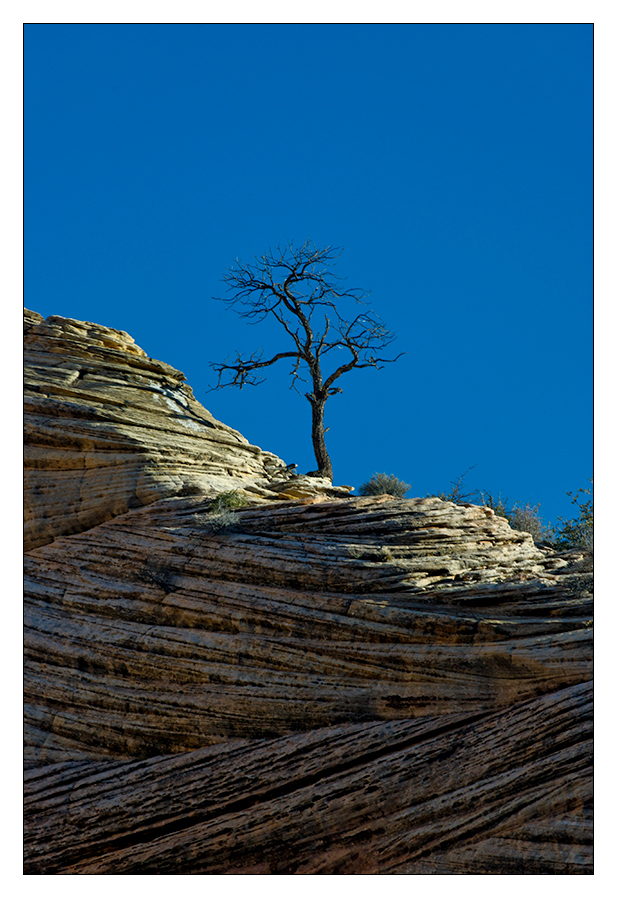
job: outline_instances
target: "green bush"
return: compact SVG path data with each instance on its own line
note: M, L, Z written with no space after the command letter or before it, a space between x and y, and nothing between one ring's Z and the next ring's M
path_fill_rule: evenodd
M566 492L579 512L576 518L569 520L559 518L555 536L555 544L560 549L580 549L592 555L593 549L593 489L581 488L576 493Z
M529 532L536 543L546 543L560 550L582 550L591 556L593 549L593 506L592 491L588 489L579 489L576 493L566 492L579 511L579 515L570 521L559 517L557 526L553 527L543 523L540 514L540 504L534 506L529 503L523 506L517 502L510 506L508 500L502 500L500 496L496 499L489 493L482 491L478 492L483 505L492 508L497 515L505 517L514 530ZM591 495L591 499L587 499L587 495Z
M519 502L511 504L509 500L494 496L487 491L477 490L465 493L462 486L465 477L475 466L471 466L452 485L452 491L426 494L427 497L435 497L458 504L477 503L490 508L499 516L505 518L514 530L528 532L536 543L546 543L559 550L582 550L586 555L588 562L592 561L593 545L593 503L592 488L579 489L576 493L566 492L578 511L578 515L569 521L559 517L557 525L553 527L542 520L540 513L540 504L534 505L528 502L524 505ZM361 485L358 493L363 496L389 494L402 499L411 487L391 474L375 473L371 480Z
M592 491L588 489L581 489L574 494L567 492L580 513L576 518L569 520L559 518L557 526L553 527L543 522L540 513L540 504L534 505L528 502L524 505L519 502L511 504L509 500L478 489L468 493L463 493L462 484L465 476L472 469L468 469L457 481L452 482L452 491L426 495L460 504L470 502L479 503L492 509L497 515L506 519L513 529L530 533L536 543L546 543L558 549L571 549L582 550L591 556L593 539L593 508Z
M247 505L245 501L238 491L234 491L223 492L216 496L209 507L209 511L206 517L206 522L215 533L233 530L240 521L239 509Z
M233 490L218 494L213 501L210 508L210 512L222 512L226 510L230 510L240 508L246 506L246 502L237 490Z
M402 499L412 486L392 475L388 475L385 473L375 473L369 481L361 485L358 492L362 496L371 496L385 494L389 494Z

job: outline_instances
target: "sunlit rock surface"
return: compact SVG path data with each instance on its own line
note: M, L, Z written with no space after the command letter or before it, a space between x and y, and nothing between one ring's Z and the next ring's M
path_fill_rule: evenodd
M24 310L25 421L25 549L43 545L62 535L78 533L118 514L165 497L195 493L209 494L250 487L254 499L273 498L269 483L277 484L276 495L288 488L301 497L321 492L345 496L350 490L333 488L321 479L290 479L283 460L250 444L240 433L216 420L195 398L182 373L163 362L149 358L127 333L87 322L52 316L44 320L39 314Z
M88 500L96 522L63 509L61 467L41 467L40 491L31 490L31 540L40 545L26 553L25 608L25 872L39 874L591 874L591 577L580 571L579 553L552 554L483 507L453 505L435 498L408 500L324 496L330 486L281 475L281 463L221 424L205 425L204 460L188 464L195 445L184 439L183 411L161 410L161 381L154 388L132 387L112 428L106 399L100 418L85 417L89 459L98 459L98 448L132 435L135 396L153 423L138 450L125 448L111 468L120 486L110 507L104 486ZM43 424L34 381L33 435L45 435L40 462L67 452L76 478L79 438L72 445L65 434L78 419L62 412L49 352L38 370L42 392L59 412ZM212 496L238 482L246 498L253 483L259 504L218 519L212 515ZM85 338L82 360L96 384L103 350ZM138 484L143 464L155 494L139 497L126 486ZM124 348L120 391L127 393L127 355L155 366L146 356ZM175 489L173 467L185 471L193 492ZM226 457L226 474L215 473L214 450ZM68 403L97 408L92 395Z

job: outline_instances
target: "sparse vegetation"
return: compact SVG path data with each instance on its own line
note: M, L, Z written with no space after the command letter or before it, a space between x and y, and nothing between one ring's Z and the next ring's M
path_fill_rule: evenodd
M371 496L385 494L389 494L402 499L409 490L412 486L392 475L388 475L385 473L375 473L370 480L359 487L359 494L362 496Z
M530 502L523 505L516 501L510 508L508 500L503 500L500 495L496 500L489 492L479 491L480 502L485 506L494 510L495 514L506 518L513 530L529 532L536 543L545 543L552 544L554 539L554 529L549 525L544 523L540 514L540 504L533 506Z
M500 494L495 498L490 492L477 490L476 493L478 498L477 502L483 506L492 509L496 515L509 519L508 505L509 501L508 499L503 499Z
M556 533L555 542L558 549L575 548L583 550L592 555L593 550L593 493L592 488L581 488L576 493L566 492L579 512L576 518L569 520L559 519L559 524Z
M472 498L479 492L473 492L463 493L462 485L465 477L475 466L471 466L455 482L451 482L452 489L449 493L445 492L432 493L425 496L430 497L436 497L442 500L460 504L467 502L472 502Z
M478 504L491 508L497 515L506 519L513 529L530 533L536 543L543 543L560 550L581 550L586 554L588 563L591 562L593 550L593 503L592 488L582 488L575 492L566 492L579 513L575 518L567 520L560 517L555 527L543 521L540 512L541 504L523 503L517 501L511 504L508 498L503 499L500 494L496 497L484 490L464 491L463 484L465 476L476 466L472 466L452 483L452 490L426 494L427 497L435 497L461 505L469 503ZM392 476L374 475L372 480L361 487L359 494L396 493L388 488L388 481L394 480L405 487L404 492L395 495L402 497L410 487Z
M241 508L247 505L246 502L237 490L233 490L218 494L213 501L210 508L211 512L221 512Z
M540 514L540 504L534 506L529 503L521 506L517 503L507 512L507 519L512 528L519 531L525 531L531 534L535 542L540 543L542 542L551 543L553 539L553 530L551 526L544 524Z
M456 484L457 500L453 496L439 495L443 499L452 499L456 504L477 494L481 504L494 510L495 514L506 518L512 528L516 530L529 532L536 543L544 543L561 550L583 550L591 559L593 551L593 504L592 489L582 488L575 492L566 492L578 510L578 515L574 519L566 520L560 517L556 526L544 523L540 514L540 504L534 505L528 502L524 505L519 502L510 504L508 499L503 500L500 494L496 499L490 492L479 490L462 496L460 488L463 475Z
M233 490L231 491L223 492L216 496L212 502L208 513L205 518L207 523L213 531L217 533L232 530L240 521L240 516L238 510L246 506L246 502L238 491Z

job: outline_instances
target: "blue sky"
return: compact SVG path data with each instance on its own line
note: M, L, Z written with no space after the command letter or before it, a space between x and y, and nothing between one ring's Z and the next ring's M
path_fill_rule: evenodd
M370 306L398 336L392 351L407 353L386 369L355 371L339 382L344 392L328 401L326 420L336 482L357 486L377 471L391 472L412 485L409 497L444 490L472 465L464 485L523 502L539 503L545 521L574 512L565 491L587 485L592 472L592 26L576 25L55 25L25 27L25 305L43 314L85 319L128 331L148 353L182 369L199 400L217 417L304 471L315 468L310 439L310 404L288 389L287 369L273 369L261 387L206 393L214 378L208 362L257 347L286 349L269 326L248 325L212 296L222 294L222 276L237 256L246 261L288 240L344 247L335 271L370 292Z

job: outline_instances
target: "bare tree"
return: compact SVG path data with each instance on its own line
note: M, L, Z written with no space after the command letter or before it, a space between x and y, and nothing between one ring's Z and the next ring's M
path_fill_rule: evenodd
M396 338L372 311L364 312L349 320L344 318L341 310L347 300L363 303L367 292L356 288L344 289L339 278L328 271L342 251L328 246L321 250L308 241L296 250L291 244L256 258L255 264L247 265L237 260L224 277L230 297L217 298L237 308L240 317L256 322L274 318L286 333L291 347L265 360L261 350L245 356L238 354L235 360L211 364L218 375L218 382L212 390L233 386L255 385L265 380L259 373L280 360L290 360L291 387L299 393L298 382L308 382L312 388L303 394L310 403L312 412L312 441L318 469L310 474L333 478L332 464L325 443L324 409L327 398L343 391L335 382L351 369L382 368L384 363L393 361L376 355ZM325 377L322 367L328 354L345 351L346 357Z

